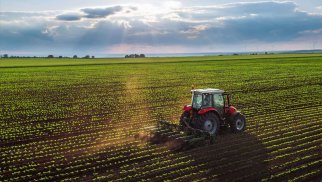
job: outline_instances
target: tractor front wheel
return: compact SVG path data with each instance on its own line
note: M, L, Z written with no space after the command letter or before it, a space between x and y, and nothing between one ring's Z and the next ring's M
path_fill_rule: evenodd
M244 116L241 114L239 113L237 114L233 117L231 118L230 123L230 127L232 132L235 133L239 133L244 131L246 127L246 120Z

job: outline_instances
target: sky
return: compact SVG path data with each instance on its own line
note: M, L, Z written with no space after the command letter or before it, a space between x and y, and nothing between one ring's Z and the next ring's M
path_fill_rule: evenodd
M284 1L252 0L237 1L233 0L186 0L182 1L170 0L159 1L145 0L130 1L122 0L50 0L46 1L40 0L0 0L0 54L23 55L46 55L50 54L67 56L74 55L99 55L139 53L150 54L169 53L228 52L301 50L314 49L322 49L322 1L318 0L302 1L304 0Z

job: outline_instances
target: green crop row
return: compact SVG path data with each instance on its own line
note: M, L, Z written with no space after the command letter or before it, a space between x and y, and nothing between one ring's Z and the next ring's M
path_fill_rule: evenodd
M99 59L83 60L63 59L59 60L37 59L9 59L0 61L0 147L1 166L0 181L73 181L77 180L118 181L170 180L179 181L244 180L248 181L269 180L313 180L318 178L321 136L322 92L322 54L302 55L237 56L173 58L121 59ZM177 124L183 105L190 103L191 95L190 91L192 84L197 88L219 88L232 93L232 104L245 114L247 121L247 130L242 134L231 134L228 129L223 128L213 145L196 148L186 151L170 152L165 144L152 144L137 140L134 136L149 127L153 128L158 120L165 119ZM182 134L167 132L170 138L180 138Z

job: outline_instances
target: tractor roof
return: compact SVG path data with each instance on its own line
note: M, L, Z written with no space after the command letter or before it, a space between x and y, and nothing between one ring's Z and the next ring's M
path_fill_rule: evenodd
M199 93L224 93L225 91L218 89L208 88L204 88L206 89L195 89L191 90L192 92Z

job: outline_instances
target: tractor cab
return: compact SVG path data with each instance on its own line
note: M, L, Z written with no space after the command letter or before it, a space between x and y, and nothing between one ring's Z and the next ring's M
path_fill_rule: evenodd
M191 91L192 93L192 103L191 105L193 110L201 111L201 110L213 108L217 111L219 115L223 117L223 116L227 110L230 106L229 99L229 93L226 92L222 90L209 88L207 89L195 89Z

